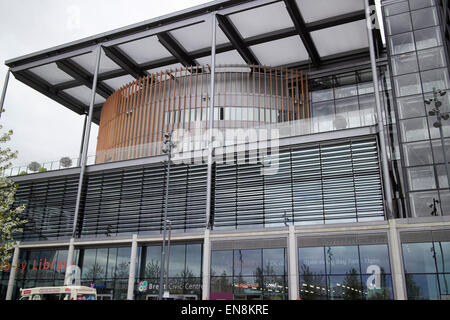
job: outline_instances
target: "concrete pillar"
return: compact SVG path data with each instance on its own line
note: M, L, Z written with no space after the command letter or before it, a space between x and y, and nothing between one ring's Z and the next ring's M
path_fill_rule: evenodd
M296 300L299 296L299 284L298 261L298 253L296 239L295 230L295 226L291 225L289 227L288 246L287 250L288 270L288 277L289 299L292 300Z
M202 300L209 300L210 296L210 279L211 257L211 251L210 230L206 228L204 236L203 255L202 279Z
M389 223L389 233L388 238L389 248L391 267L392 278L394 293L394 300L407 300L407 295L405 282L405 278L403 266L402 255L402 251L399 234L396 225L396 219L392 219L388 221Z
M137 249L137 236L135 233L132 238L132 243L131 252L130 263L129 276L128 283L127 300L133 300L134 298L134 291L135 279L136 269Z
M73 269L69 268L72 264L73 260L74 247L74 243L75 239L73 238L71 238L69 244L68 254L67 258L66 267L65 280L64 284L66 285L70 284L68 282L71 278L71 274L72 270Z
M18 259L20 251L19 247L19 243L17 243L14 250L13 257L11 265L10 273L7 290L6 296L6 300L11 300L12 298L13 291L17 268Z

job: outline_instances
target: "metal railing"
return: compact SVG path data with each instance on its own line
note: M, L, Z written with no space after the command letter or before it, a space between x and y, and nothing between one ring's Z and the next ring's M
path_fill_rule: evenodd
M221 121L215 121L215 129L221 131L219 138L215 137L215 147L228 146L239 143L235 138L227 140L226 130L241 130L244 134L253 130L256 134L257 141L273 139L274 136L268 135L265 132L263 136L259 134L264 131L276 130L276 139L297 136L301 136L315 134L375 125L377 123L376 119L376 115L373 109L365 109L328 115L312 117L288 122L284 122L269 124L259 124L243 128L238 122L231 128L221 128ZM97 150L97 154L88 156L87 165L91 165L103 163L135 159L145 157L162 155L162 142L156 142L152 143L142 144L118 148L103 150ZM174 140L177 144L177 151L198 151L207 150L208 147L206 123L202 122L197 122L192 125L190 130L179 129L174 131ZM64 157L66 161L58 160L50 161L42 163L39 168L31 168L37 170L31 170L29 164L17 166L8 169L3 172L3 176L13 176L79 167L79 156L75 157ZM248 143L248 137L244 137L246 139Z

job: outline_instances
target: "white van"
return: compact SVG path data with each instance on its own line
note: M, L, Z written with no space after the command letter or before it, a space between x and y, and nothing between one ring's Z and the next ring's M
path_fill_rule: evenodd
M24 289L20 289L21 296L20 300L97 300L97 293L95 288L88 287L84 286L60 286L58 287L40 287Z

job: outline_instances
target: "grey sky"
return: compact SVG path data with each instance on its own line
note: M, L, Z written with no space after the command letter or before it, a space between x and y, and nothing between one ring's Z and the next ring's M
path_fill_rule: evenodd
M7 69L4 64L6 60L118 28L208 2L203 0L76 0L69 1L52 0L1 0L0 5L0 88L2 88ZM19 151L19 157L14 161L15 165L25 165L32 161L44 162L59 159L63 156L76 156L79 152L84 117L78 115L18 81L11 74L4 107L6 111L2 116L1 123L3 127L2 131L13 129L14 133L12 140L7 146ZM89 154L95 154L98 126L92 125Z

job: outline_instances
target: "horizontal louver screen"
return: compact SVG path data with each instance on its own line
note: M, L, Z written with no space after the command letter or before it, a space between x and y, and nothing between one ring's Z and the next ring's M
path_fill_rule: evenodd
M308 147L292 147L280 151L278 174L261 176L261 165L242 165L238 167L231 165L217 165L216 171L214 227L218 229L254 227L284 226L286 224L301 224L363 221L384 219L383 201L376 140L372 139L354 140L333 144L319 145Z
M148 167L111 173L90 174L86 181L87 188L81 230L81 237L100 237L130 235L134 233L143 234L160 233L163 225L164 199L165 195L166 169L164 165ZM168 218L171 222L173 230L203 229L205 225L206 179L206 165L181 165L171 167L168 207Z
M218 164L214 166L213 193L213 228L220 229L284 226L288 224L304 224L384 220L382 191L376 140L372 137L312 146L291 146L280 151L278 174L262 176L260 163L251 164L248 158L245 164ZM136 168L125 168L119 171L88 173L85 178L78 228L79 236L89 238L95 237L122 236L133 234L160 234L163 225L166 167L162 164ZM25 232L18 237L24 240L53 240L71 237L79 176L75 176L20 183L16 197L16 204L24 203L28 205L24 215L29 222L25 225ZM204 230L205 224L207 176L207 168L205 164L193 165L171 165L168 218L174 231Z
M29 221L24 226L24 232L17 234L17 240L29 241L38 240L54 240L68 238L72 236L73 221L77 194L78 176L71 176L66 178L31 182L24 182L19 184L15 198L15 205L26 204L26 209L22 214L24 218Z

